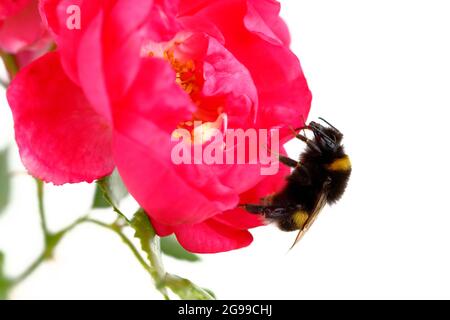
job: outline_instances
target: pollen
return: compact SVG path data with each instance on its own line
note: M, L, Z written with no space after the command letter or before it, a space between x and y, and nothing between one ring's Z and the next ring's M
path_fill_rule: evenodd
M303 229L304 226L308 220L309 216L305 211L297 211L293 216L294 223L296 227L300 230Z
M179 86L188 94L192 96L200 91L200 88L197 83L196 70L196 66L194 61L192 60L183 61L175 57L174 53L170 50L166 50L164 53L164 59L169 62L176 73L176 81Z
M203 105L202 89L204 84L203 71L201 65L193 58L184 54L183 50L179 50L180 42L172 42L167 46L163 46L152 43L150 43L142 49L142 55L149 57L155 57L163 59L169 63L176 75L175 81L190 97L192 102L197 108L192 114L191 118L178 124L177 129L171 136L175 139L184 138L185 141L191 144L201 144L214 138L217 134L226 124L227 119L224 107L220 104L216 107L208 105ZM190 134L190 138L185 136Z
M183 122L178 125L177 129L182 129L182 131L175 130L171 136L175 139L179 139L183 138L186 143L191 144L197 145L201 145L208 141L214 138L224 125L226 125L227 119L226 114L221 114L215 122L189 121Z

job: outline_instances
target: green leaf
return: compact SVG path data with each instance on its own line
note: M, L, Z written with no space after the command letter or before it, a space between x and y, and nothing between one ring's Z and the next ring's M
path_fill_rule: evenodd
M102 183L98 183L97 186L94 198L93 207L94 209L98 209L109 208L113 205L117 207L119 206L121 200L122 200L128 195L128 191L121 178L117 170L115 170L110 176L105 178L101 181ZM112 205L108 201L105 197L105 191L109 195ZM104 186L106 186L106 190L103 190Z
M189 280L172 275L168 275L166 278L166 284L168 288L169 288L177 295L183 300L214 300L215 298L214 294L209 290L204 289L199 287L190 281Z
M97 209L99 209L110 208L111 206L106 200L104 196L104 194L100 185L97 184L93 203L92 208Z
M171 290L183 300L210 300L214 299L214 295L210 293L210 291L200 288L190 281L186 279L166 273L162 264L159 238L156 234L154 229L146 213L141 209L136 213L131 222L130 225L135 231L135 237L140 240L142 250L146 253L152 269L152 273L155 280L157 288L161 290L165 295L165 288L167 287Z
M11 286L11 282L4 274L4 256L3 252L0 252L0 300L5 300L7 299L9 290Z
M147 215L143 210L139 210L134 216L132 220L130 225L135 231L135 238L139 239L141 246L142 250L146 253L151 264L153 264L153 251L152 244L156 236L156 234L153 228Z
M166 255L174 258L180 260L192 262L197 262L201 260L200 257L185 250L179 243L174 236L170 236L170 237L161 238L161 251Z
M2 213L6 207L9 201L10 197L11 181L10 181L8 161L8 149L4 149L6 150L0 151L0 213Z
M129 225L135 230L135 238L140 240L141 249L145 252L151 269L150 271L155 282L157 289L161 291L166 297L165 284L166 273L162 261L159 238L156 233L147 215L143 209L140 209L134 216Z

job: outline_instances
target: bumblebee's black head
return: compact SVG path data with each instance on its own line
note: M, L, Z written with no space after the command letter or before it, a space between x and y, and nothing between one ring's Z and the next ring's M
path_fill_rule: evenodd
M308 127L314 134L316 143L319 148L320 148L321 152L328 153L333 153L337 151L341 147L343 136L343 134L336 128L323 119L320 119L329 125L327 127L315 122L311 122Z

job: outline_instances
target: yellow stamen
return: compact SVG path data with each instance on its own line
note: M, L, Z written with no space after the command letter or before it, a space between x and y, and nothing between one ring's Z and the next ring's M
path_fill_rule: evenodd
M174 53L170 50L166 50L163 55L164 59L168 61L172 66L172 67L176 73L176 81L183 89L187 94L191 95L200 91L199 85L198 87L195 73L196 69L195 62L191 60L183 61L175 57Z

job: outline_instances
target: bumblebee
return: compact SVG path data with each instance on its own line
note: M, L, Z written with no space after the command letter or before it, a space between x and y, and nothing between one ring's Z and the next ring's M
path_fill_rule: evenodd
M282 191L263 199L261 204L246 204L242 207L251 213L262 215L267 221L276 223L281 230L289 232L294 231L299 231L293 247L300 241L306 232L310 228L325 205L336 203L342 196L347 186L352 171L351 162L342 145L343 134L326 120L319 118L327 126L314 122L301 128L293 130L295 137L306 144L306 149L300 156L299 162L284 156L279 156L280 162L294 169L287 179L287 183ZM311 131L315 137L309 139L299 132L306 132L306 130Z

